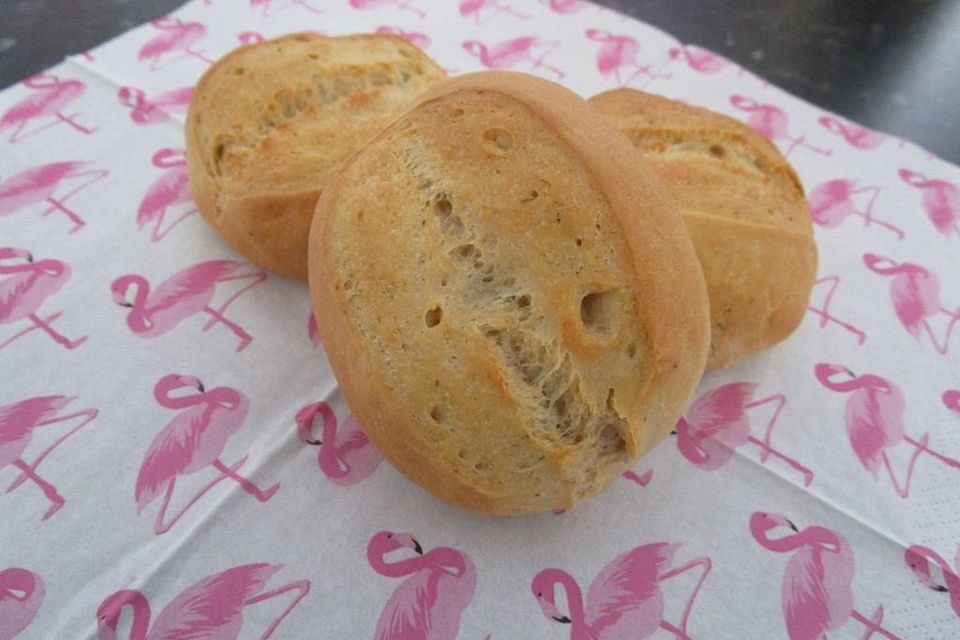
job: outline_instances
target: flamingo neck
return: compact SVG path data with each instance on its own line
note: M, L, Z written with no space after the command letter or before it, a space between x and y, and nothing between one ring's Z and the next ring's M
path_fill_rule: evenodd
M468 569L468 565L462 553L450 547L439 547L430 551L423 556L426 565L433 569L446 571L455 577L460 578L466 574Z
M879 275L895 275L912 272L916 270L915 266L908 264L898 264L887 258L876 256L865 263L870 270ZM884 263L890 266L885 266Z
M423 569L428 567L427 556L416 556L402 560L391 562L386 561L384 557L388 551L376 548L368 548L368 560L372 568L380 574L384 576L393 578L402 577L413 574Z
M17 568L11 568L0 572L0 602L7 600L16 600L22 602L29 601L37 589L37 580L35 575L25 569ZM23 594L21 597L19 593Z
M678 449L684 457L695 464L706 463L709 459L709 455L699 446L703 438L699 433L695 434L690 426L685 419L681 417L676 424L677 442Z
M199 394L207 403L220 405L222 408L230 410L234 409L242 403L242 397L239 391L229 387L218 387Z
M178 154L160 154L152 160L155 167L162 168L171 168L182 167L186 165L185 159Z
M11 274L27 272L31 272L37 270L38 263L30 262L24 262L24 263L13 265L6 265L0 264L0 274ZM0 256L0 261L11 259L13 256L8 257Z
M217 390L212 390L208 392L196 393L178 397L170 395L172 391L182 388L189 387L190 385L179 383L162 381L155 389L155 398L158 404L166 408L173 409L184 409L201 404L205 404L211 401L207 398Z
M944 574L944 579L950 592L952 598L960 597L960 577L952 567L950 567L946 560L933 550L922 546L912 546L911 551L918 556L938 566Z
M129 606L133 607L133 618L129 636L129 640L146 640L151 616L151 611L149 603L145 596L136 590L124 590L116 593L112 598L123 602L111 611L101 620L99 640L117 640L116 629L119 622L120 615L124 607Z
M877 386L888 387L886 381L878 377L870 374L857 377L848 380L836 381L831 378L832 374L822 374L818 372L818 378L822 385L831 390L842 393L846 393Z
M336 446L336 439L338 428L337 420L332 410L325 404L320 407L318 412L323 415L323 427L321 433L321 440L322 446L318 454L318 462L325 475L330 478L343 478L350 472L349 464L342 457L343 453Z
M839 537L832 531L826 528L818 526L810 526L797 533L792 533L779 538L769 538L767 530L753 530L754 537L762 546L768 550L780 553L790 552L805 546L813 546L827 549L833 551L839 551L841 544Z
M142 276L134 274L121 277L118 281L118 287L125 291L129 290L130 286L135 287L136 291L133 302L133 306L131 314L146 315L146 306L150 288L148 281Z
M556 586L559 585L563 588L569 608L569 617L572 625L584 625L584 606L582 592L578 584L573 577L564 571L559 569L546 569L541 574L542 578L548 586L548 592L552 599Z

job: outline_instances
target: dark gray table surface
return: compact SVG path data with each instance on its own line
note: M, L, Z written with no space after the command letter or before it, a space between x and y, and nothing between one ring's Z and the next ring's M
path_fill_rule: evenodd
M659 27L683 41L712 49L798 96L867 126L913 140L944 158L960 164L960 0L598 0L604 4ZM84 51L132 27L166 13L182 4L184 0L0 0L0 87L7 86L60 61L66 54Z

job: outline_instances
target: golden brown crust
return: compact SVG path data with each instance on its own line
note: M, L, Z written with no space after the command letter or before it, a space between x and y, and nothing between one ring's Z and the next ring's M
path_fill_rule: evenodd
M747 125L711 111L631 89L616 89L591 98L589 102L613 121L643 153L641 157L654 167L679 205L706 277L711 311L712 341L708 367L726 367L787 338L802 320L816 273L817 257L809 215L800 180L777 148Z
M683 224L626 139L575 94L555 84L525 74L488 72L458 77L435 85L408 111L347 162L320 199L310 234L310 281L313 304L332 366L349 404L372 441L401 472L428 491L467 509L509 515L569 507L604 488L627 466L669 433L702 374L709 341L708 312L704 280Z
M385 34L330 37L303 32L239 48L223 57L204 74L195 90L186 125L186 153L191 187L201 215L238 251L254 263L290 277L306 279L307 240L310 223L322 186L341 162L408 106L424 88L444 76L444 72L421 51L400 36Z

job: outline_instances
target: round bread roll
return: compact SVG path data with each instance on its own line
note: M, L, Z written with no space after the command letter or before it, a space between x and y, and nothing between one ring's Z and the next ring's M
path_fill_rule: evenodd
M253 263L289 277L307 279L307 236L316 203L324 184L341 163L406 108L428 86L445 76L442 69L414 45L397 35L359 35L330 38L304 32L237 49L216 62L198 82L186 120L186 151L190 185L200 213L234 248Z
M747 125L711 111L631 89L616 89L591 98L589 102L612 120L654 166L680 208L705 275L710 302L712 338L708 367L726 367L786 339L799 326L806 309L817 270L817 254L807 205L800 180L777 148Z
M443 81L347 162L320 199L310 234L310 283L313 305L332 367L348 402L372 442L404 475L435 495L467 509L494 514L521 514L571 506L598 492L671 431L703 371L709 342L709 314L703 277L681 219L623 135L573 92L545 80L519 73L484 72Z

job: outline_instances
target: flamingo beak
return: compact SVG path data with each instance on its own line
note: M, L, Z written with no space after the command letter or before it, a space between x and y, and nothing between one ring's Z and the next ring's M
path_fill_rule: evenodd
M851 378L856 378L857 376L849 369L845 367L844 370L845 370L847 374L851 376Z
M423 554L423 550L421 546L417 540L413 538L411 538L412 541L414 545L414 550L418 555L422 555Z
M794 532L799 533L799 530L793 522L788 519L786 521L788 525Z
M33 257L32 253L28 252L27 252L26 256L26 260L29 262L33 262Z
M566 624L570 624L572 622L570 618L568 616L564 616L560 617L553 616L552 619L557 622Z
M943 593L949 593L949 589L947 587L940 585L935 585L930 588L935 591Z
M205 390L205 388L203 384L200 380L197 380L197 388L202 394Z

